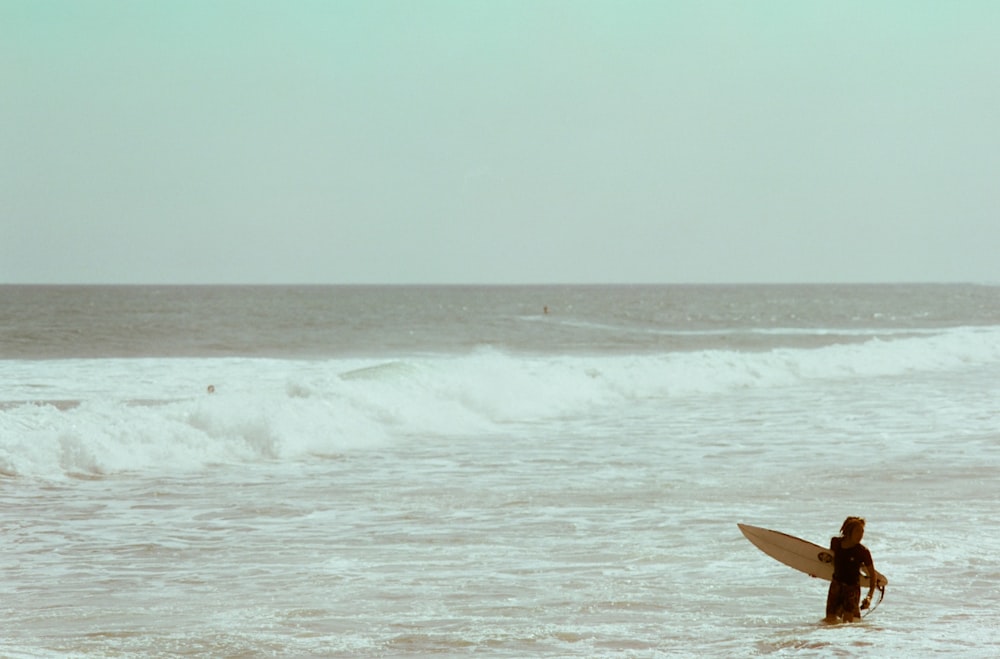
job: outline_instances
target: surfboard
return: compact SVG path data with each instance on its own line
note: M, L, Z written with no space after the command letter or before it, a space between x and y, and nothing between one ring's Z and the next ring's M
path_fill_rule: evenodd
M833 574L833 554L829 549L785 533L745 524L739 523L738 527L748 540L767 555L784 564L810 576L831 581ZM886 577L876 571L877 577L876 585L884 588L888 582ZM860 584L863 589L869 587L869 577L862 572Z

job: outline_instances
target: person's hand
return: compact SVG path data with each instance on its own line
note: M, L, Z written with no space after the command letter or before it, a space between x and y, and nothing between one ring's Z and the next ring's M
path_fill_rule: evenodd
M866 609L869 607L871 600L870 596L866 596L861 603L860 608L861 609Z

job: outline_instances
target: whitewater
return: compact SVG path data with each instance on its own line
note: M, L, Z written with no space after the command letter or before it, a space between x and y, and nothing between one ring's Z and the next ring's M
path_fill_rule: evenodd
M0 655L13 657L112 656L685 656L994 656L1000 649L1000 520L996 516L1000 467L1000 292L994 287L662 287L379 288L205 289L3 289L7 312L0 319L0 610ZM860 625L822 626L826 584L790 570L757 551L738 533L737 521L774 528L826 545L847 514L867 517L866 544L890 582L884 603Z

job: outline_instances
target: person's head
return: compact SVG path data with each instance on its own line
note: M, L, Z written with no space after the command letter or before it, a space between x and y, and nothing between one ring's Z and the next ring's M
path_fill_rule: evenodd
M860 517L853 517L853 516L846 519L841 528L841 533L842 537L852 539L856 542L859 542L863 536L865 527L865 520Z

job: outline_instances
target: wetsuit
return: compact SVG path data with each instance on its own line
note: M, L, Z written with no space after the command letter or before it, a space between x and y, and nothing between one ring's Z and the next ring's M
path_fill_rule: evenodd
M830 548L834 555L834 573L828 593L826 608L827 617L839 617L851 611L855 617L860 617L860 569L862 565L872 565L873 561L869 550L859 543L847 549L841 548L842 538L836 537L831 539Z

